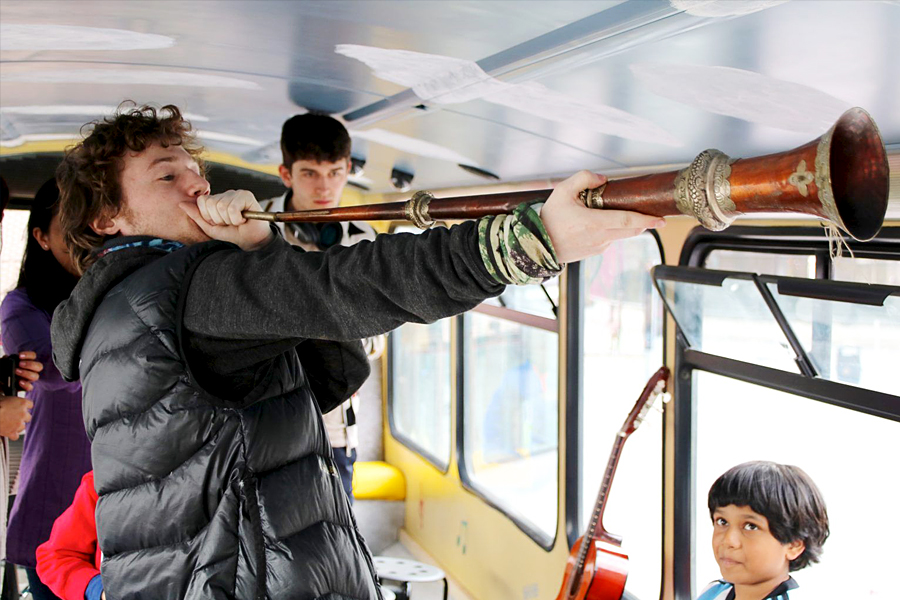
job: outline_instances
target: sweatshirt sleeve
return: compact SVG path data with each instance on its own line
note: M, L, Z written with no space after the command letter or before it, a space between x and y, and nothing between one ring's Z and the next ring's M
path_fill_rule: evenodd
M264 249L254 252L231 250L214 253L201 263L194 274L186 299L184 325L190 333L225 339L310 339L348 341L387 332L406 322L428 323L469 310L487 298L501 294L504 287L486 268L481 256L478 227L474 221L448 228L436 228L420 235L406 234L381 235L373 242L364 241L350 247L334 247L322 253L306 253L277 238Z
M80 382L66 382L55 365L52 356L50 326L50 318L47 313L33 305L24 290L16 289L7 294L0 311L0 332L2 332L2 345L5 354L16 354L23 351L34 351L44 368L39 379L41 387L46 390L66 389L74 392L79 390Z
M93 472L89 472L83 478L72 503L53 524L49 540L38 547L36 553L38 577L60 598L84 598L89 584L94 577L101 573L95 563L97 555L97 537L95 515L97 497L94 489Z

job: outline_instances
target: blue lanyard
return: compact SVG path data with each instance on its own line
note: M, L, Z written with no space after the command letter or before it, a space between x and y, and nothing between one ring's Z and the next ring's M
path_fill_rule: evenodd
M158 238L147 240L141 240L107 248L99 252L97 257L100 258L110 253L125 249L144 247L155 249L170 253L185 247L183 243L175 241Z

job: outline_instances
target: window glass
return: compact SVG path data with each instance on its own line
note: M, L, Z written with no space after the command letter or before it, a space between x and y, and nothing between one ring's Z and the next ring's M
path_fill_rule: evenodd
M449 464L451 444L451 371L450 348L451 320L445 319L429 325L405 324L391 333L390 387L394 434L402 440L410 441L443 469Z
M791 574L801 586L799 591L807 598L860 598L886 600L896 598L896 540L900 538L900 520L878 517L884 512L893 513L894 500L900 496L900 477L896 476L896 457L900 456L900 423L864 414L708 373L695 371L693 386L697 403L696 443L696 510L695 585L698 590L720 575L711 548L712 527L706 503L709 488L718 476L733 466L750 460L767 460L799 466L816 482L827 505L831 534L824 546L821 562Z
M766 285L813 363L820 377L892 394L900 394L900 390L894 370L900 363L900 295L888 296L880 306L783 295L779 293L777 283L771 282Z
M27 240L27 224L31 211L7 209L3 211L2 230L2 251L0 251L0 301L10 291L16 287Z
M558 278L552 278L542 285L531 285L521 286L513 285L507 286L505 291L499 297L487 299L486 303L550 319L557 319L553 309L558 306L559 296Z
M848 281L870 284L876 284L900 286L900 260L887 260L856 258L844 256L833 259L833 278L837 280Z
M583 334L582 402L581 489L579 531L583 533L588 524L616 435L651 375L662 366L663 311L661 300L652 285L650 269L661 261L656 240L648 234L613 243L603 254L582 262ZM652 411L639 428L626 442L608 497L603 524L609 532L623 536L623 548L629 556L629 574L626 589L639 599L659 598L662 542L662 415Z
M816 278L816 257L810 254L803 255L780 254L746 251L722 250L713 250L708 255L703 266L708 269L746 272L760 274L812 278Z
M798 372L795 356L783 332L752 279L737 276L724 278L718 285L711 274L709 284L680 281L659 277L660 286L676 320L690 347L708 353L792 372Z
M495 502L506 512L539 532L546 542L553 539L557 524L558 484L558 337L556 333L470 311L465 316L464 446L467 471L471 485Z

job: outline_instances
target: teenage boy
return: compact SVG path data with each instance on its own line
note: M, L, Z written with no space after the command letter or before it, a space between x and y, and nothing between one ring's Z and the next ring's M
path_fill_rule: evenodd
M212 197L198 160L200 150L176 106L135 108L94 124L93 132L67 153L58 171L61 194L61 224L76 266L84 273L70 298L55 311L52 329L55 362L65 377L82 379L85 424L90 438L98 503L96 513L105 592L111 600L297 598L374 600L379 597L372 558L358 532L335 465L320 414L336 407L358 389L370 370L359 339L386 332L406 322L429 322L466 311L513 283L539 282L560 272L562 264L601 252L611 242L663 224L663 220L630 212L588 210L576 198L581 190L602 185L604 177L584 171L559 184L539 214L531 207L417 235L379 236L375 242L308 253L288 244L264 222L244 220L242 211L262 208L249 191L234 191Z
M348 180L351 163L351 138L345 127L337 120L327 115L308 113L292 117L284 123L280 142L283 158L279 172L287 191L281 196L263 203L264 210L271 212L292 211L335 208L340 204L343 190ZM357 458L358 436L357 416L359 409L359 394L355 393L336 409L325 414L323 418L332 448L334 461L347 496L353 504L352 486L353 468ZM310 251L323 251L334 245L349 246L363 240L374 240L377 232L366 222L349 221L337 223L276 223L286 241ZM377 346L377 341L365 340L366 349Z
M759 461L745 463L732 468L717 479L708 493L708 506L713 524L712 546L723 579L712 583L699 595L697 600L788 600L798 584L789 574L819 560L829 529L826 507L818 488L808 475L798 467L770 462Z

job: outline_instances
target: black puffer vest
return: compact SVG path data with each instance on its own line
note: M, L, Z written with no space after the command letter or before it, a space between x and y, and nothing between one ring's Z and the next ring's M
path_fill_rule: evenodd
M92 456L98 495L97 517L104 584L109 600L172 599L374 600L379 597L370 555L359 533L335 468L320 413L295 352L286 353L272 362L269 378L251 392L253 403L240 410L201 389L190 373L181 348L181 310L190 276L203 257L225 245L211 242L175 251L129 274L100 300L84 338L80 355L85 424L92 441Z

